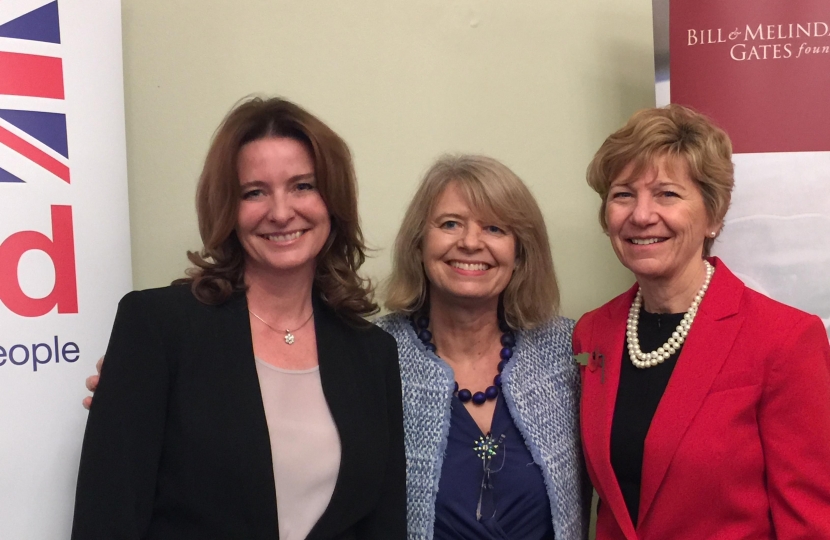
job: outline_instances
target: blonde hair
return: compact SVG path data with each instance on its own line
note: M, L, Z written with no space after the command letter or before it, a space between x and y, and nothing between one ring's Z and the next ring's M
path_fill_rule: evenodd
M438 159L426 173L406 212L395 242L392 272L386 283L386 306L389 310L409 314L419 311L428 301L428 282L422 265L421 248L429 216L437 199L451 183L457 185L473 209L484 216L495 218L513 234L516 241L516 268L502 296L505 321L513 328L530 329L544 322L557 313L559 304L559 293L545 223L540 209L526 185L506 166L492 158L475 155L446 155Z
M669 165L684 165L689 176L701 191L708 217L713 224L721 224L730 204L734 180L734 167L732 161L732 146L728 135L707 117L681 105L673 104L663 108L652 108L639 111L633 115L623 127L608 137L596 153L587 170L587 183L600 195L602 202L599 213L599 219L603 230L607 232L606 209L607 197L611 184L629 164L634 164L633 176L637 176L655 164L656 160L664 156L669 159ZM703 255L708 256L715 239L707 236L704 240Z

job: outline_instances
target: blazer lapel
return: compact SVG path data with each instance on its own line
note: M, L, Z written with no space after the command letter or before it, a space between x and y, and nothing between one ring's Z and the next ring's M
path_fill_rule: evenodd
M686 340L675 368L650 426L645 442L638 523L642 524L651 507L658 489L685 433L701 406L714 380L721 370L743 321L742 317L737 316L740 300L745 286L727 268L714 258L716 272Z
M586 352L591 354L584 376L581 411L586 458L599 484L596 488L604 504L608 506L628 539L636 540L636 534L611 464L610 453L610 442L612 422L620 376L620 366L625 338L628 311L637 289L636 285L597 315L589 344L590 350L574 352Z
M223 452L238 456L246 465L235 470L239 484L246 486L245 497L236 502L250 518L251 522L261 524L255 529L262 532L262 537L277 537L278 521L270 438L254 356L246 296L244 292L235 292L226 303L216 306L202 305L199 310L204 316L193 320L193 333L205 336L199 339L196 357L209 361L200 362L199 370L217 370L211 374L225 386L222 395L231 397L222 401L219 411L212 411L214 425L220 426L224 438L229 446L219 448Z
M354 495L376 475L371 467L374 458L373 449L365 442L375 440L367 430L376 428L372 410L366 410L366 390L355 368L366 362L359 357L358 330L349 328L347 323L339 318L334 311L322 302L314 291L314 317L318 357L323 392L339 434L341 446L341 461L335 487L330 501L323 514L307 536L307 540L317 540L335 537L348 527L354 524L364 512L365 498Z

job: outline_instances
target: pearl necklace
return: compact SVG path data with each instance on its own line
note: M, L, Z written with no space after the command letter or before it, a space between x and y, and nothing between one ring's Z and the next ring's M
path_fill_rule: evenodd
M626 340L630 359L637 368L644 369L662 363L678 350L684 342L696 315L700 304L708 288L715 269L708 261L704 260L706 268L706 277L700 289L694 298L690 307L668 341L654 351L643 354L639 344L638 333L639 314L642 304L642 290L639 289L629 311L627 322Z

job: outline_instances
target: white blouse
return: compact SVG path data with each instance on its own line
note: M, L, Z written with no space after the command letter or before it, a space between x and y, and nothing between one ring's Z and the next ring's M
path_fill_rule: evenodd
M256 365L270 438L276 493L280 540L303 540L322 515L332 496L340 466L341 448L338 432L322 391L319 367L296 371L280 369L256 358Z

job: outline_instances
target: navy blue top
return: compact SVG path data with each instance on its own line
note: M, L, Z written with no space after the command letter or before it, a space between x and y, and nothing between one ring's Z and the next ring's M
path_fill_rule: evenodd
M491 489L481 489L488 461L482 459L474 448L482 436L480 429L458 398L453 397L447 449L443 463L437 496L434 540L554 540L554 535L550 505L541 470L534 462L521 434L516 427L500 395L497 401L491 428L493 442L498 444L489 460L489 476ZM476 517L480 499L480 522Z

